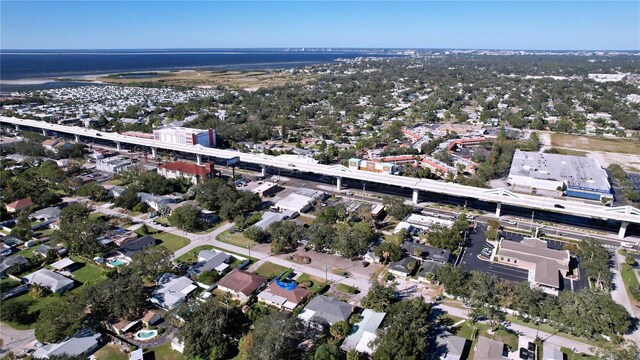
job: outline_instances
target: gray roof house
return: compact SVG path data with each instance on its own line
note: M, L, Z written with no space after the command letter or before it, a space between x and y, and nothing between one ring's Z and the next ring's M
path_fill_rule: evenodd
M30 218L35 219L39 221L45 221L54 220L54 221L58 219L61 213L61 212L60 208L56 207L48 207L43 209L42 209L35 212L30 215Z
M0 258L0 274L5 274L7 270L9 270L12 266L16 265L25 264L28 262L23 256L19 255L13 255L15 256L1 257Z
M442 249L428 245L406 240L402 243L402 248L408 255L417 259L427 259L443 263L447 262L450 256L450 251L448 250Z
M124 256L130 259L132 258L134 254L140 251L149 247L155 246L156 242L155 238L147 235L130 241L125 243L118 251Z
M76 356L84 354L87 355L91 353L97 349L101 335L98 333L91 333L87 331L81 331L73 337L58 343L44 345L37 349L33 354L34 358L43 359L47 359L50 357L63 355Z
M25 276L24 279L26 279L29 284L36 284L45 287L49 288L53 292L58 293L62 293L73 288L74 286L74 281L60 274L51 271L47 269L41 269Z
M154 291L150 301L165 309L171 309L186 299L188 295L197 289L197 285L194 284L192 280L186 277L177 277L172 274L160 275L160 280L156 281L160 286Z
M442 360L460 360L464 352L468 340L459 336L457 336L447 332L440 333L436 339L437 348L434 354L438 356Z
M505 349L505 344L499 341L494 340L484 337L480 336L475 346L474 353L474 358L484 359L489 360L499 360L507 358L508 353Z
M406 257L398 261L390 264L389 268L389 272L397 276L404 277L408 277L412 272L414 270L418 267L417 262L418 261L411 257ZM413 268L412 265L409 264L413 264Z
M359 352L371 355L374 349L370 345L377 337L377 330L381 325L386 315L384 312L376 312L369 309L365 309L362 314L362 320L356 324L354 326L351 331L342 344L341 349L347 352L353 349Z
M217 252L213 250L203 250L198 254L198 258L205 258L205 260L199 262L193 266L188 270L188 277L193 275L197 276L204 272L211 270L215 270L220 274L226 271L229 267L228 263L231 258L231 256L222 251ZM202 256L199 254L205 251L209 252L206 255ZM212 252L215 254L208 254Z
M297 317L309 324L316 324L321 327L327 324L331 325L340 321L346 321L350 316L353 310L352 305L332 297L322 295L318 295L312 299L309 303Z

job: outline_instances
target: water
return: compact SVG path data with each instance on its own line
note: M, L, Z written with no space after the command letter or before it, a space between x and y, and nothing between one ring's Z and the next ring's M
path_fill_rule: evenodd
M126 264L127 263L122 260L118 259L110 261L109 260L109 264L115 267L119 267Z
M191 69L244 69L287 68L306 65L332 62L339 58L353 58L365 56L395 56L379 51L355 50L321 51L251 50L116 50L56 51L2 50L0 54L0 78L4 81L8 80L75 77L85 75L166 70Z
M146 331L142 330L135 334L136 339L137 338L142 339L149 339L154 337L157 336L157 330L150 330Z

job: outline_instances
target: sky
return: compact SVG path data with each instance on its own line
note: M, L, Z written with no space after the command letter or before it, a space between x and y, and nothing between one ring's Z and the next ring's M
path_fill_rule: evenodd
M178 2L164 1L82 1L76 2L50 1L0 1L0 49L105 49L200 48L280 48L284 47L381 48L532 49L559 50L640 50L640 1L517 1L362 1L350 2L328 1L231 2L215 1Z

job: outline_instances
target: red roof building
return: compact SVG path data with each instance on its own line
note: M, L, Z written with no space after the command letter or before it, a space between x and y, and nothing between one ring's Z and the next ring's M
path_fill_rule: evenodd
M170 179L184 177L189 178L193 184L197 184L213 176L212 164L200 165L178 161L163 164L158 167L159 174Z
M299 287L289 290L281 287L274 281L267 286L258 296L258 301L263 302L281 309L293 310L296 307L308 296L310 292L303 288Z
M230 293L234 299L240 300L242 302L246 301L260 288L267 282L267 279L261 276L241 270L235 270L217 282L217 288L222 291Z
M11 213L23 210L28 208L34 204L30 198L24 198L13 202L6 205L6 208L7 212L11 212Z

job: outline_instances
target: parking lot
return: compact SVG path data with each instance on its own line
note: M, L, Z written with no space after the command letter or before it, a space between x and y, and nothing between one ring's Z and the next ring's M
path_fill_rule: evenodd
M468 238L468 245L461 259L460 266L467 271L479 271L494 275L501 279L506 280L519 282L524 281L528 281L528 271L511 266L491 262L487 260L481 260L478 256L487 245L486 238L486 225L479 224L477 228L477 233L471 234ZM566 279L562 279L563 289L575 291L584 288L588 288L588 282L581 268L580 271L581 276L579 280ZM524 239L525 235L515 233L507 231L502 233L501 237L506 239L520 242ZM548 247L554 249L561 250L564 244L563 242L554 240L548 240Z

